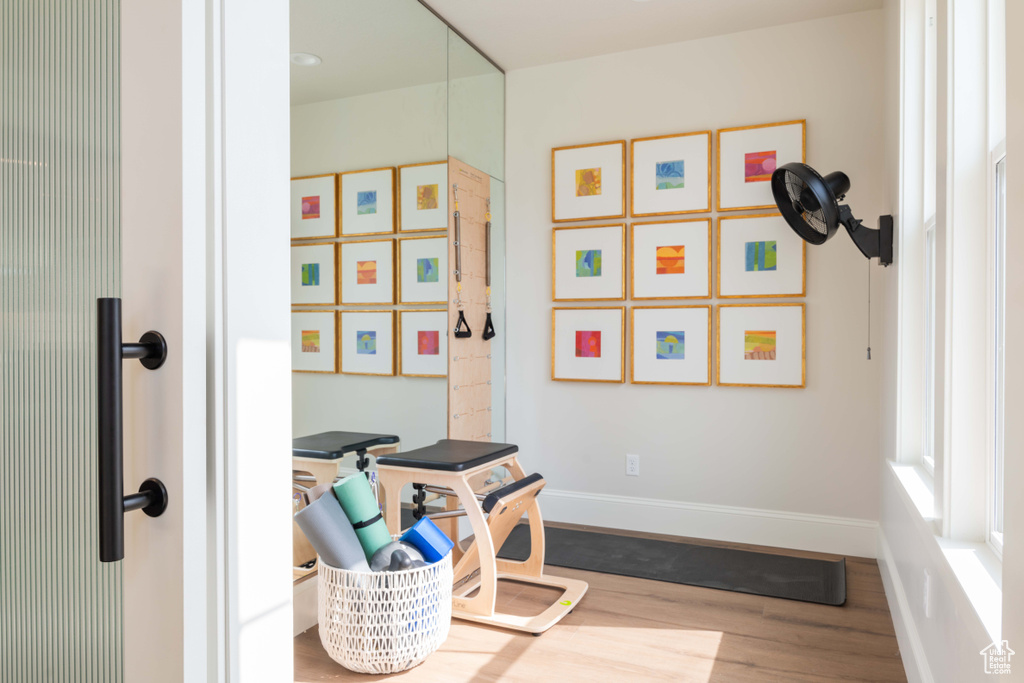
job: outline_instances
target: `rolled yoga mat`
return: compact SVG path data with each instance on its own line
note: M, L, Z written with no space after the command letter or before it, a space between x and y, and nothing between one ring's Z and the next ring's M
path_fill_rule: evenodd
M355 532L364 551L366 559L370 559L378 550L392 541L391 536L382 517L377 501L364 474L357 473L340 480L334 487L334 492Z
M354 571L369 572L370 570L365 554L356 533L335 496L329 492L317 499L295 514L295 520L322 560L331 566Z

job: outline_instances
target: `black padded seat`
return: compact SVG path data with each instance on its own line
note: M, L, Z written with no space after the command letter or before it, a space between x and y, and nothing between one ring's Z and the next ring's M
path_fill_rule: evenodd
M516 492L534 483L543 479L541 473L534 473L493 491L484 499L481 506L484 512L490 513L499 500L508 495Z
M501 459L518 452L518 446L509 444L455 440L439 440L435 445L398 453L379 456L375 459L378 466L415 468L432 470L457 472L472 469L492 461Z
M399 436L368 433L333 431L293 439L293 457L297 457L330 460L339 460L347 453L357 452L378 446L399 443Z

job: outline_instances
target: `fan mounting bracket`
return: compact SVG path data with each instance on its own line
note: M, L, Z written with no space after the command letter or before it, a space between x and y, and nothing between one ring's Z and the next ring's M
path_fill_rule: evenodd
M891 215L880 216L878 230L864 227L862 221L854 217L848 205L840 204L839 209L839 219L846 229L850 237L861 252L867 258L878 258L880 265L887 266L893 263L893 240L894 234L893 219Z

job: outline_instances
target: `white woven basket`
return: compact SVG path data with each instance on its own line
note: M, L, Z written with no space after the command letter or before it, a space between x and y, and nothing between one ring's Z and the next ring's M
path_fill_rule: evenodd
M418 569L394 572L355 572L329 566L319 560L318 607L319 632L322 645L332 659L351 671L376 674L400 672L420 664L446 640L450 628L452 604L452 571L451 552L440 561Z

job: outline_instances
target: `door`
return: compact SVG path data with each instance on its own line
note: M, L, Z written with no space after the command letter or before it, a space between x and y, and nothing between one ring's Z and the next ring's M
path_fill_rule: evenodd
M144 0L5 0L0 10L0 514L0 681L182 681L291 680L290 528L283 513L289 505L290 403L287 300L287 236L287 2L182 0L154 3ZM110 483L130 495L148 478L159 478L169 492L166 513L154 518L137 511L124 513L124 560L100 562L96 299L122 298L122 341L134 342L151 329L167 338L167 361L154 371L133 360L123 360L123 482Z

